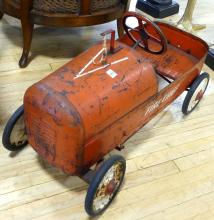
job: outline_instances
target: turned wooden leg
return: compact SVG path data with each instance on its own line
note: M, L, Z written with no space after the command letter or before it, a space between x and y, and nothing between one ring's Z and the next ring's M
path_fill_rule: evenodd
M200 30L206 28L206 25L200 24L195 24L192 22L193 18L193 12L194 12L197 0L188 0L186 8L184 13L182 17L178 22L177 25L178 27L183 29L187 31L188 32L194 33L194 31Z
M118 18L120 19L117 19L117 23L118 35L120 39L124 34L124 30L122 22L122 18Z
M31 46L32 37L34 24L33 24L27 19L22 19L21 22L22 26L23 40L23 52L21 57L19 61L19 66L22 68L26 67L28 63L28 57Z
M0 13L0 20L3 16L4 14L1 10Z

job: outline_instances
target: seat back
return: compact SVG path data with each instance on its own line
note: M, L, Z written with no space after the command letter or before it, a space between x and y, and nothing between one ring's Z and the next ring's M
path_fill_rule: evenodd
M94 12L96 12L102 10L109 9L115 7L126 1L116 0L33 0L33 9L37 11L49 13L63 13L68 14L68 13L72 14L83 15L88 15Z

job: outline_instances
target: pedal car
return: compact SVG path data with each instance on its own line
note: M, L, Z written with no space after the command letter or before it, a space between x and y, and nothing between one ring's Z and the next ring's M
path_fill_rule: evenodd
M123 180L126 168L125 159L121 156L113 156L106 160L103 159L105 155L115 148L121 150L127 139L134 134L156 115L165 108L184 92L187 92L182 108L184 115L192 112L201 100L209 82L209 75L205 73L200 74L208 49L207 43L197 37L164 23L158 22L153 23L148 19L132 11L124 15L123 22L125 33L123 37L115 41L115 32L110 30L103 33L104 41L95 45L56 71L27 89L24 98L24 103L14 114L7 123L3 135L3 146L12 151L21 149L28 142L40 156L53 165L72 175L76 175L88 182L89 186L85 201L86 212L92 217L102 213L111 203L118 191ZM159 88L160 76L169 83L163 89ZM138 23L133 27L129 24L130 19ZM106 39L107 34L111 34L111 40Z

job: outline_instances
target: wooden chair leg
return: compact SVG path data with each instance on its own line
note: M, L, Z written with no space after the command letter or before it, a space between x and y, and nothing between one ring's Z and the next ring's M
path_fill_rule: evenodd
M34 24L33 24L29 21L26 19L22 19L21 22L22 26L23 40L23 52L21 57L19 61L19 66L22 68L26 67L28 63L28 57L31 46L33 32Z
M0 11L0 19L2 19L2 18L4 14L4 13Z
M117 19L117 24L118 34L119 38L123 36L124 34L124 30L122 22L122 18L118 18L120 19Z

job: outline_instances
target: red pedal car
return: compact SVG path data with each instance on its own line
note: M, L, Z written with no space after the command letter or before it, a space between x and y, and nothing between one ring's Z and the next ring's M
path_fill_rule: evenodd
M103 33L104 41L93 46L45 78L31 86L26 92L24 98L24 104L14 114L7 123L3 135L3 145L10 150L19 150L28 143L37 151L39 155L53 165L72 175L76 175L88 182L89 186L85 202L85 208L87 213L92 216L100 214L107 208L119 190L124 177L126 166L125 159L121 156L113 156L106 160L103 159L105 155L115 148L121 150L124 142L185 91L186 95L182 108L184 115L192 112L201 100L209 82L209 75L205 73L200 74L208 49L207 44L201 39L167 24L159 22L153 23L148 19L134 12L124 14L123 22L125 33L123 37L115 41L115 32L110 30ZM159 89L160 77L167 81L169 85ZM111 40L106 40L107 34L111 34ZM135 27L129 24L136 23Z

